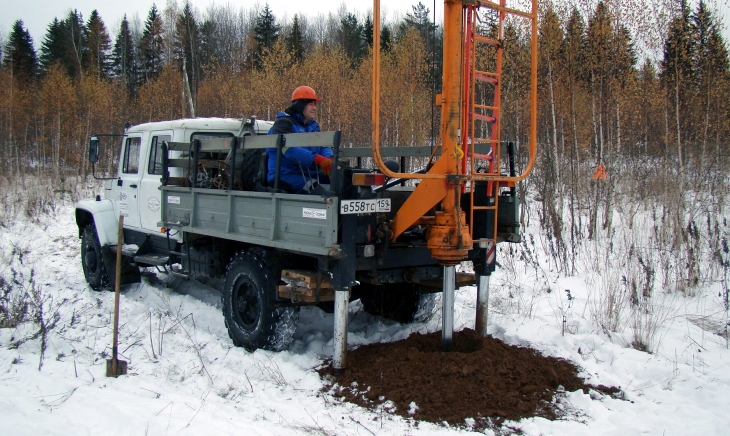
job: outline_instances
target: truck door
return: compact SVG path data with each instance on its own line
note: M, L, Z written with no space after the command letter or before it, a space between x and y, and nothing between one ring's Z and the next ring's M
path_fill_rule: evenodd
M119 194L117 201L118 206L117 209L118 213L125 215L124 221L125 227L129 227L140 228L138 200L138 191L141 178L140 167L140 162L142 137L131 134L125 139L122 157L122 170L117 181L117 191Z
M159 232L161 228L157 225L161 218L161 192L159 188L161 184L161 177L163 173L162 162L162 142L172 140L172 131L159 131L151 133L149 152L146 158L145 170L141 177L139 189L139 208L141 227L143 229L155 232Z

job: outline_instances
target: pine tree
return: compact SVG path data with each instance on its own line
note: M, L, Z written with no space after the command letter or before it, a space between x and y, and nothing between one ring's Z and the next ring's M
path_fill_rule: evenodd
M612 130L619 127L619 93L613 90L615 65L618 53L622 48L618 46L614 27L615 19L604 2L600 1L588 22L586 42L587 51L586 64L588 71L587 79L590 91L593 141L592 142L597 169L605 169L604 165L609 164L608 171L611 171L613 145L619 143L620 135ZM599 217L598 212L601 208L604 212L603 229L611 227L611 193L614 183L614 178L610 178L607 184L598 182L592 184L592 197L593 201L589 222L589 240L596 237ZM600 202L605 202L605 208L599 207Z
M162 19L154 3L148 14L143 32L139 42L137 53L139 58L140 78L142 83L146 83L147 81L158 77L164 65L164 57L163 24Z
M359 23L357 17L351 13L347 13L340 21L340 28L338 31L339 42L343 50L350 60L353 68L357 66L364 53L363 28Z
M728 51L712 12L708 8L705 2L701 0L698 5L696 10L691 16L691 27L694 43L693 64L696 80L697 106L694 112L701 115L701 119L697 119L698 131L698 140L702 143L700 154L703 159L707 154L708 140L714 136L717 142L719 135L728 132L727 117L730 107L727 96L730 89L730 67L728 59Z
M538 74L545 77L555 73L551 71L556 69L556 66L559 62L564 37L563 30L560 24L560 20L552 7L548 7L540 22L538 43L539 41L540 70Z
M370 16L368 15L362 27L363 29L363 36L366 46L372 48L374 41L374 28L372 20Z
M106 27L97 10L93 10L86 24L86 38L88 42L88 56L86 60L86 67L94 70L101 77L109 77L111 72L111 62L110 57L111 41Z
M198 57L200 44L200 32L189 2L186 2L181 13L178 16L176 21L174 39L174 56L179 63L183 74L183 81L189 101L190 113L194 118L195 115L194 104L200 77L200 69Z
M690 24L690 11L685 1L682 0L679 10L670 24L669 33L664 46L664 54L661 64L661 78L669 104L667 109L672 115L673 127L668 133L674 133L677 147L676 153L680 169L683 171L685 158L683 145L691 135L690 129L692 125L690 120L691 94L690 85L695 83L693 65L694 46Z
M232 71L238 71L245 66L245 54L249 51L246 49L249 30L253 25L254 19L248 20L240 12L233 9L231 5L223 6L210 4L206 9L202 22L198 20L200 31L200 47L198 55L199 62L204 74L215 69L224 67Z
M544 217L543 224L546 228L553 231L556 245L562 256L564 252L565 245L562 239L562 222L563 198L562 191L560 157L559 149L562 143L559 139L559 121L562 115L559 109L560 101L561 80L559 68L560 62L560 55L564 37L559 18L552 7L548 7L543 16L539 26L539 33L538 37L539 49L538 75L541 79L539 89L543 89L539 98L545 105L539 112L543 114L542 124L545 137L549 139L541 154L543 161L544 175L541 181L539 192L544 199L543 204Z
M639 142L643 147L643 152L648 155L655 151L649 148L651 145L658 145L663 135L664 118L659 111L661 106L661 90L658 77L658 73L654 65L650 60L646 59L638 72L639 88L638 102L639 100L638 112L640 120L639 130Z
M614 30L613 25L614 18L603 1L598 3L594 13L589 20L587 32L587 56L586 60L591 73L598 86L605 91L606 80L612 67L611 62L614 53L614 49L611 41Z
M74 10L70 12L66 19L61 21L56 18L48 27L46 35L41 47L40 66L44 75L56 62L60 63L71 78L76 78L80 77L88 51L88 43L86 37L87 32L81 14Z
M281 28L281 26L276 23L276 19L267 3L263 11L256 17L254 29L254 38L256 42L255 65L260 70L263 66L263 58L273 49L274 45L278 39Z
M38 68L38 62L32 39L29 32L23 26L22 20L17 20L13 25L7 44L5 46L2 60L3 68L8 69L12 69L14 77L29 81L36 77Z
M585 62L586 54L586 46L585 23L582 16L577 8L573 8L567 22L562 49L561 58L563 63L562 68L564 71L564 79L570 98L570 120L572 160L579 160L579 152L578 143L579 139L578 128L578 121L577 94L581 88L580 85L586 81L587 74L587 70Z
M636 53L631 38L630 32L626 26L618 25L613 33L611 41L614 48L611 65L612 67L610 71L612 82L616 92L624 90L630 80L633 79L636 72L635 68L637 61Z
M304 49L304 40L298 15L295 14L290 31L285 40L288 51L292 54L294 62L302 62L304 59L305 50Z
M414 29L418 31L428 52L427 64L431 67L428 80L428 86L434 92L438 92L441 86L443 43L442 31L439 31L439 27L432 20L430 16L430 11L423 3L419 1L418 5L412 6L412 13L407 13L405 18L398 31L398 38L402 38L406 33L408 29Z
M561 81L559 70L561 50L563 46L563 33L558 16L550 6L541 20L539 30L539 52L538 75L541 79L541 88L545 96L542 100L548 104L547 110L540 111L544 114L546 121L544 125L549 133L551 151L557 150L558 145L557 134L557 98L558 88ZM548 162L552 165L556 165L557 160ZM559 174L552 174L558 178ZM557 158L557 153L552 157Z
M381 30L381 36L380 47L383 52L388 52L391 48L393 43L392 39L392 32L388 26L383 26Z
M112 54L112 70L114 77L124 83L130 95L134 95L136 87L136 70L134 45L127 18L125 14L121 23L119 32L116 38Z
M199 27L200 37L200 46L198 59L201 67L204 67L210 65L214 62L220 62L222 57L220 56L222 47L221 41L217 38L218 28L216 21L207 18Z
M418 5L412 6L412 13L407 13L404 22L401 26L399 37L403 35L408 28L415 28L421 36L427 48L430 47L433 36L438 27L438 26L434 24L429 16L430 11L423 3L419 1Z
M721 31L712 13L703 0L701 0L691 18L691 27L694 41L693 66L698 82L698 92L703 95L711 93L716 81L722 82L728 79L728 51L722 36Z
M606 123L609 122L606 118L609 105L609 90L614 52L612 41L614 30L613 26L614 18L602 1L597 4L595 11L588 21L586 44L587 49L586 54L587 79L590 87L592 110L593 132L593 143L599 164L603 162L604 140L608 132Z
M530 59L528 45L521 28L507 23L504 34L504 48L501 90L501 98L502 138L507 138L518 143L527 138L526 134L528 130L526 121L529 117L526 111L530 81Z
M576 83L580 81L585 80L587 71L585 63L586 53L586 35L585 37L586 28L585 23L581 14L577 8L573 9L566 25L562 57L567 78L572 87Z
M64 31L61 22L55 17L53 21L48 25L45 37L42 43L40 51L40 69L44 74L50 69L52 65L58 62L64 62L65 56Z
M697 77L698 92L702 94L706 92L707 85L712 82L712 66L713 48L710 47L709 37L713 32L714 22L711 11L708 10L703 0L700 0L696 11L691 14L690 19L690 29L692 34L693 44L695 49L692 55L693 68Z
M64 63L71 78L80 78L88 55L89 49L88 41L86 37L88 33L81 14L75 10L70 12L63 24L63 30L65 35L66 59Z

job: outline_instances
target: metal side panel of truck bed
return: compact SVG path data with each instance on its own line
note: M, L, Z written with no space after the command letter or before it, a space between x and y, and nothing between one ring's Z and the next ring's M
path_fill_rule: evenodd
M337 243L338 213L338 199L334 197L324 198L317 196L261 192L213 190L182 187L162 186L162 221L159 226L186 232L315 255L338 257L342 255L340 247Z

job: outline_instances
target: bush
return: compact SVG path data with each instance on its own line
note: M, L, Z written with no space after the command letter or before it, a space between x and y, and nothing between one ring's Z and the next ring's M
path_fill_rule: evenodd
M0 276L0 328L13 328L17 326L28 318L29 310L28 292L18 286L17 278L17 274L13 269L13 280L7 281L5 277Z

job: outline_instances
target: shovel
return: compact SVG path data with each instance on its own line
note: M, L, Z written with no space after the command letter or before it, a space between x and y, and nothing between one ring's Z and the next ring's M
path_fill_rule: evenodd
M127 362L123 360L118 360L118 337L119 315L120 284L121 280L121 266L123 238L123 227L124 215L120 214L119 221L118 240L116 257L115 280L115 294L114 317L113 342L112 347L112 358L106 360L106 377L115 377L127 374Z

